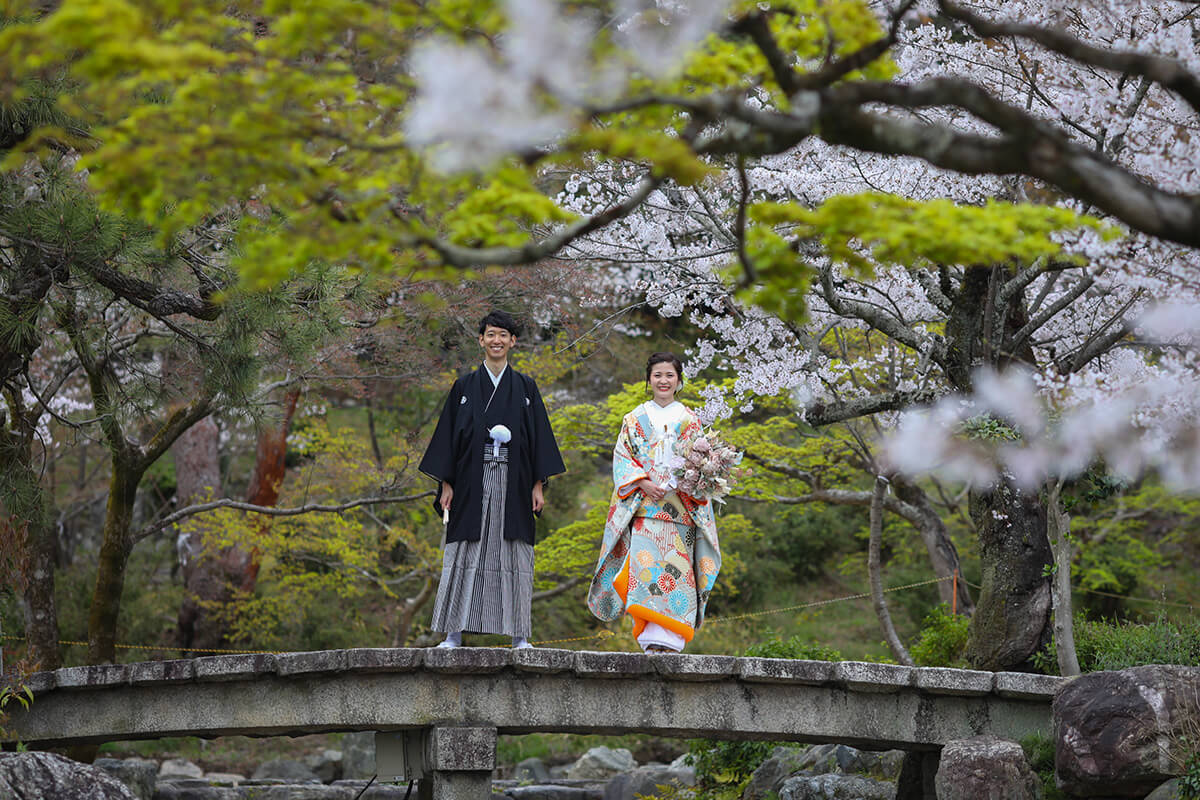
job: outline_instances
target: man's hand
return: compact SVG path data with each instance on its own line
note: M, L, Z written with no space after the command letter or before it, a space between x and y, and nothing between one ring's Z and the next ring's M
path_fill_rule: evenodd
M441 494L439 500L440 504L446 512L450 509L453 496L454 493L452 485L444 481L441 484Z
M636 485L648 499L655 500L662 500L668 491L663 487L651 481L647 478L642 478Z
M542 481L537 481L534 485L532 491L532 508L535 513L541 511L544 506L543 484Z

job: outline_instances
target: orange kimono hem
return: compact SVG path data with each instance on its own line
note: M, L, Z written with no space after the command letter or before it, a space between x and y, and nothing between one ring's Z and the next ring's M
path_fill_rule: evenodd
M682 637L686 643L691 641L694 636L694 628L678 620L641 606L634 605L626 608L626 612L633 620L633 635L635 639L643 632L648 623L652 622ZM623 602L627 602L629 571L629 559L627 558L621 570L613 580L614 589Z

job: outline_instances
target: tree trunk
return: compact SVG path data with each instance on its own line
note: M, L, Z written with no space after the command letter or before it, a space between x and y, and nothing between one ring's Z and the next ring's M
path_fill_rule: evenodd
M967 645L967 658L973 668L997 671L1032 671L1031 657L1051 641L1050 609L1051 595L1048 567L1053 561L1046 530L1045 508L1037 495L1023 492L1005 481L990 490L970 492L970 512L979 532L982 583Z
M137 489L144 471L132 468L120 459L114 457L101 547L98 557L96 584L89 613L88 636L88 664L115 663L117 628L127 563L130 551L129 533L132 521Z
M397 628L393 637L392 647L402 647L407 643L415 615L433 595L438 583L431 577L427 577L424 582L418 594L404 601L400 608L400 613L397 623Z
M1047 499L1048 530L1052 547L1055 566L1052 583L1053 615L1053 631L1060 674L1065 677L1074 676L1081 674L1076 651L1073 630L1073 619L1071 585L1072 546L1069 537L1070 518L1061 508L1060 497L1063 481L1059 479L1050 484Z
M224 639L224 627L213 603L225 601L227 578L223 573L217 553L209 551L199 530L184 528L175 544L181 564L185 593L177 619L177 636L181 650L219 647ZM221 483L219 460L219 430L211 417L206 417L184 432L171 447L175 467L177 506L181 508L218 495Z
M883 498L889 483L883 476L876 476L873 499L870 509L870 530L868 564L871 592L875 610L886 640L895 658L903 665L913 666L914 662L898 635L892 622L884 594L881 572L881 548L883 505Z
M247 501L259 506L274 506L278 502L286 467L287 438L300 394L300 389L290 389L284 397L282 417L277 427L264 429L259 433L254 471L247 494ZM256 547L249 552L231 554L226 564L238 574L237 584L242 592L250 593L254 590L260 565L258 551ZM259 527L271 524L269 518L255 514Z
M897 477L892 484L898 498L919 510L920 519L912 522L917 528L925 545L934 574L938 576L949 576L957 572L961 575L959 555L942 519L933 506L925 492L917 486ZM955 602L956 582L948 580L939 582L937 586L941 602L957 609L958 613L970 615L974 612L974 602L964 580L957 580L957 602Z

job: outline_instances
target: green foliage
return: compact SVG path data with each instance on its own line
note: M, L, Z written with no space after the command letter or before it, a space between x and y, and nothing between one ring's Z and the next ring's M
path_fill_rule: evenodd
M966 668L967 664L964 655L968 639L970 618L964 615L951 614L947 605L943 603L935 607L925 619L916 641L909 646L910 655L918 666L933 666Z
M1042 786L1042 795L1045 800L1068 800L1068 796L1057 787L1055 776L1054 749L1054 742L1044 735L1037 733L1022 738L1020 742L1032 769L1037 775Z
M1178 788L1180 800L1200 800L1200 748L1190 753L1185 763L1184 773L1179 778Z
M785 640L776 636L772 638L746 648L743 655L749 657L772 658L780 658L822 661L839 661L843 660L841 653L834 649L815 642L803 640L796 635Z
M1081 614L1076 615L1074 625L1076 652L1080 667L1083 672L1114 670L1149 664L1169 664L1187 666L1200 666L1200 622L1191 617L1180 621L1173 621L1160 612L1153 621L1146 623L1127 622L1089 621ZM1056 644L1052 642L1045 650L1035 655L1033 660L1036 667L1050 674L1057 674Z

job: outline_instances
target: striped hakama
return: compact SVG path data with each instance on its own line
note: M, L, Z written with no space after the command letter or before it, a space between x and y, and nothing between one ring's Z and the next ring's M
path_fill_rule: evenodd
M508 478L508 446L500 445L498 455L489 441L484 447L481 537L478 541L450 542L445 545L442 575L434 608L431 626L434 631L448 633L460 631L526 637L531 636L531 611L534 565L534 547L526 542L504 539L505 502Z

